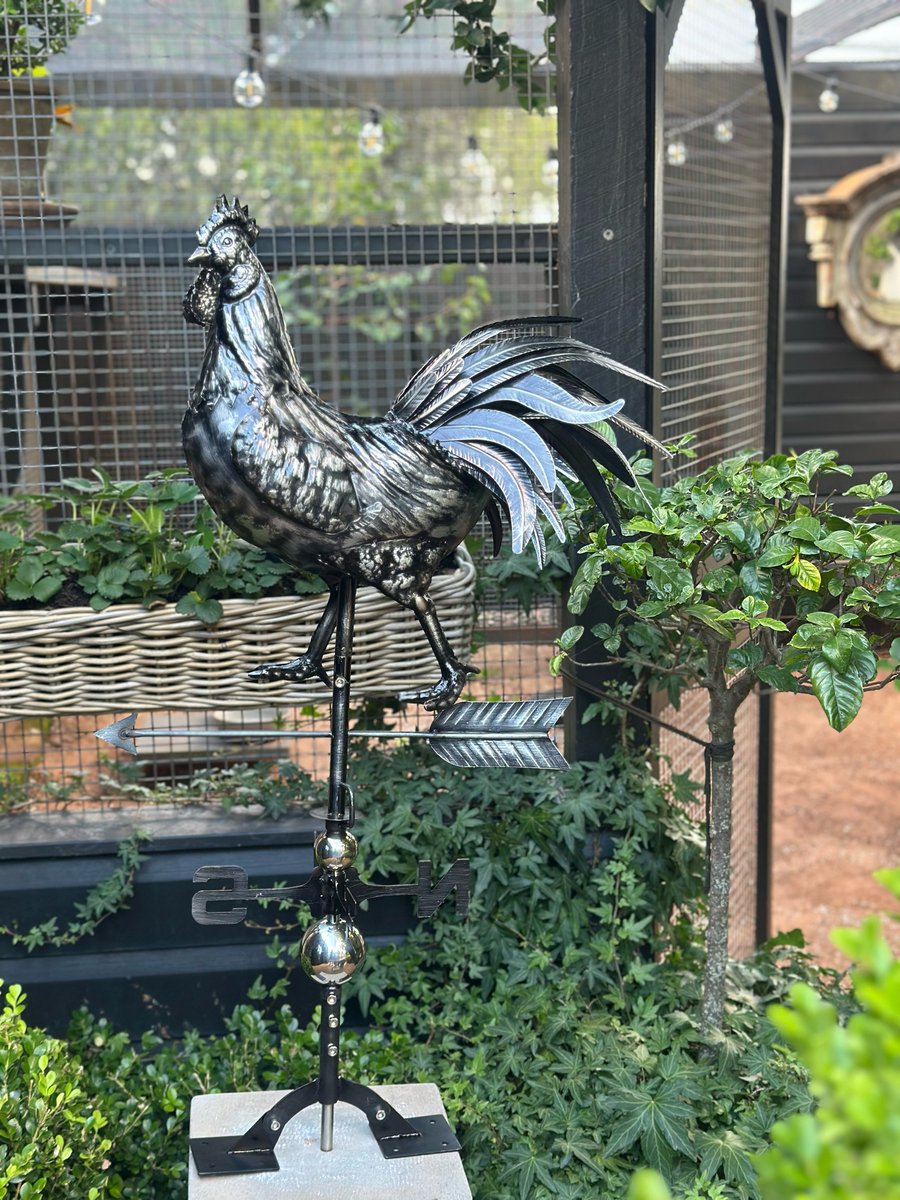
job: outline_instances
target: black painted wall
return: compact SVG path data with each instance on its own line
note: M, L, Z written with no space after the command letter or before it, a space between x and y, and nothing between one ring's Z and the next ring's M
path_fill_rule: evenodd
M795 72L793 90L791 190L782 443L785 450L835 449L854 467L860 480L877 471L886 471L894 481L893 503L900 504L900 374L887 369L876 355L857 347L844 333L835 310L817 308L815 264L809 261L804 233L805 217L793 200L796 195L822 192L847 173L880 161L886 155L900 152L900 79L895 71L815 67L816 74L837 76L841 107L833 114L821 114L816 103L824 83Z

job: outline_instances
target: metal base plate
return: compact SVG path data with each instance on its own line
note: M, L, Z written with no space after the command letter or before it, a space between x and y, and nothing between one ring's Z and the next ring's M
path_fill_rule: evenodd
M274 1151L264 1150L257 1150L238 1153L230 1153L232 1147L240 1140L243 1135L199 1138L190 1138L190 1148L198 1176L268 1172L278 1171L280 1167Z
M380 1139L376 1139L383 1156L388 1159L457 1152L461 1150L460 1143L443 1114L404 1118L421 1136L417 1137L407 1136Z

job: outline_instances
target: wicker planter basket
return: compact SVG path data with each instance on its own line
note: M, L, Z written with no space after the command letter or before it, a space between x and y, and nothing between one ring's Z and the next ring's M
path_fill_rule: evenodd
M0 613L0 718L156 710L204 710L299 704L328 698L323 684L254 683L246 678L247 671L263 662L290 659L304 651L325 603L324 594L310 598L290 597L223 600L224 616L212 627L175 612L173 604L150 610L134 605L115 605L99 613L83 608ZM382 696L431 685L438 679L438 665L414 615L367 586L359 591L356 610L353 668L353 696ZM450 643L465 656L471 643L475 573L471 558L460 549L455 569L435 576L430 591Z

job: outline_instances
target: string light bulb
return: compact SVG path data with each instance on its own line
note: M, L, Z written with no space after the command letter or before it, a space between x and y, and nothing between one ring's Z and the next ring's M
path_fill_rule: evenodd
M666 147L666 161L669 166L680 167L686 163L687 159L687 150L684 142L680 139L668 143Z
M367 119L363 124L360 131L358 141L360 151L365 157L374 158L383 154L385 147L385 136L378 109L372 108Z
M727 144L732 142L734 138L734 124L732 118L726 118L716 121L713 132L715 140L721 144Z
M233 88L233 97L236 104L242 108L251 109L257 108L263 103L266 93L266 85L258 71L253 67L249 66L241 71L234 81Z
M85 25L90 26L95 26L102 22L102 13L98 10L105 5L105 0L84 0Z
M559 164L558 151L554 146L548 149L547 156L542 166L541 174L544 185L548 187L557 187L559 176Z
M837 87L837 80L832 77L827 80L825 87L818 97L818 107L820 111L826 114L834 113L838 108L840 103L840 99Z
M460 157L460 167L463 174L469 178L483 180L490 174L490 165L484 153L480 148L478 140L473 134L467 138L466 148Z

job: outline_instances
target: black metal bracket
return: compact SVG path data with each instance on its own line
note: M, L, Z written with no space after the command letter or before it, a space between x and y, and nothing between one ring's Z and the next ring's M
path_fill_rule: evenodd
M261 900L274 900L304 903L315 909L338 910L351 919L355 916L358 905L367 900L398 896L415 896L417 900L417 917L424 919L433 916L451 895L455 893L455 912L458 917L467 916L469 897L469 859L457 859L446 873L436 883L432 883L432 862L419 860L417 882L410 884L370 884L363 882L355 868L348 868L336 877L318 867L303 884L282 888L250 888L246 871L238 865L206 866L198 868L193 877L193 882L229 881L230 887L200 890L192 898L192 917L200 925L240 924L246 919L248 903ZM211 908L226 903L228 908Z
M280 1167L274 1150L285 1126L296 1114L319 1101L319 1082L318 1078L285 1095L256 1121L243 1135L191 1139L190 1147L199 1176L277 1171ZM384 1159L457 1152L461 1145L442 1113L406 1119L372 1089L340 1077L338 1081L337 1099L363 1111Z

